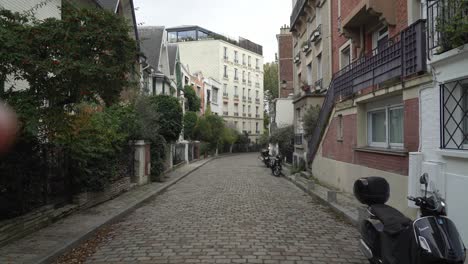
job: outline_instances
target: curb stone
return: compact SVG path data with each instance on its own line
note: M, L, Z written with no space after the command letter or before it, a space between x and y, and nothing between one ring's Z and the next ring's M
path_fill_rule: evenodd
M283 176L284 178L309 195L318 199L322 202L328 206L336 213L343 217L354 226L358 227L358 216L350 212L344 207L334 202L329 202L328 200L317 194L311 190L302 185L296 180L288 176L284 175Z

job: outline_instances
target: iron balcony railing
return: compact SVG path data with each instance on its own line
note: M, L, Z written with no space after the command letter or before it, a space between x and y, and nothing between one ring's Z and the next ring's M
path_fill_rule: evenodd
M260 104L260 100L261 99L257 98L255 100L257 104Z
M227 98L228 97L228 93L223 93L223 97Z
M445 52L453 48L453 43L450 35L455 33L445 32L449 29L453 32L456 32L463 29L463 23L459 22L468 20L468 12L466 9L466 0L433 0L427 2L427 39L428 53L429 59L432 55ZM468 43L468 33L463 36L459 36L463 38L462 42Z
M234 116L237 116L235 117L239 116L239 113L238 112L234 112Z
M256 114L256 118L260 118L260 114Z
M345 98L354 94L364 88L371 87L386 81L397 77L401 80L408 76L426 71L426 58L425 25L424 20L419 20L405 29L398 35L388 41L368 54L356 60L338 72L334 76L334 89L335 97L340 98Z
M230 114L226 111L224 111L223 114L224 116L228 116Z
M440 85L440 108L441 118L440 123L441 149L468 150L468 77L467 79L459 80Z
M295 134L294 140L294 144L297 145L302 145L303 143L303 135L302 133L300 134Z
M426 71L426 47L425 24L425 20L419 20L400 32L398 36L388 41L388 43L379 47L371 53L357 60L335 74L332 80L325 97L312 135L308 143L308 159L313 160L328 122L336 101L340 100L353 96L362 89L372 87L388 80L397 78L402 82L408 77Z
M234 97L234 99L239 99L239 95L235 94Z
M290 19L290 25L292 29L303 11L304 7L308 0L298 0L295 5L292 12Z
M246 96L242 96L242 100L245 101L246 101Z

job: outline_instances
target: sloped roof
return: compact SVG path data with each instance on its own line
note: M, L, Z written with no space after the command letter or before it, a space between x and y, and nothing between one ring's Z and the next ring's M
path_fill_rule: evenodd
M141 43L142 50L144 50L149 64L153 66L154 69L158 69L160 58L161 50L165 28L162 26L152 26L150 27L142 27L138 28L138 31Z
M119 2L119 0L96 0L103 8L112 12L115 12L118 4Z
M176 62L177 58L178 46L177 44L168 44L168 57L169 61L170 73L171 76L175 74L175 70Z

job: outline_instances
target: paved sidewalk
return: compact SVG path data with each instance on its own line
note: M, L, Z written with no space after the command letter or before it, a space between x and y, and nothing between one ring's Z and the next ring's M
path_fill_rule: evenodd
M0 263L4 264L9 263L47 263L92 236L97 229L108 223L112 223L131 212L141 204L156 195L162 192L205 164L212 160L212 158L202 160L183 166L173 171L168 174L169 180L163 183L155 183L136 188L114 199L92 208L78 212L51 225L25 237L12 243L0 248Z

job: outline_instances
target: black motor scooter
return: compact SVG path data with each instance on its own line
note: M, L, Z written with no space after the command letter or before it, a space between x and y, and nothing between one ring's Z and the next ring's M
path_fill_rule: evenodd
M278 155L272 158L271 165L272 174L277 177L279 177L282 173L282 161L283 157L279 154Z
M269 168L271 164L271 158L272 158L269 153L269 150L268 149L265 149L261 150L261 159L264 163L267 168Z
M463 264L466 257L466 249L454 223L446 216L445 203L432 184L432 196L427 197L428 175L424 174L420 179L421 184L425 185L425 197L407 197L421 208L421 215L416 220L412 221L396 209L385 204L389 200L390 191L389 184L385 179L378 177L361 178L354 183L354 196L362 203L368 205L367 214L360 222L360 231L362 238L359 246L361 251L370 262L376 264L428 264L432 263L443 264Z

